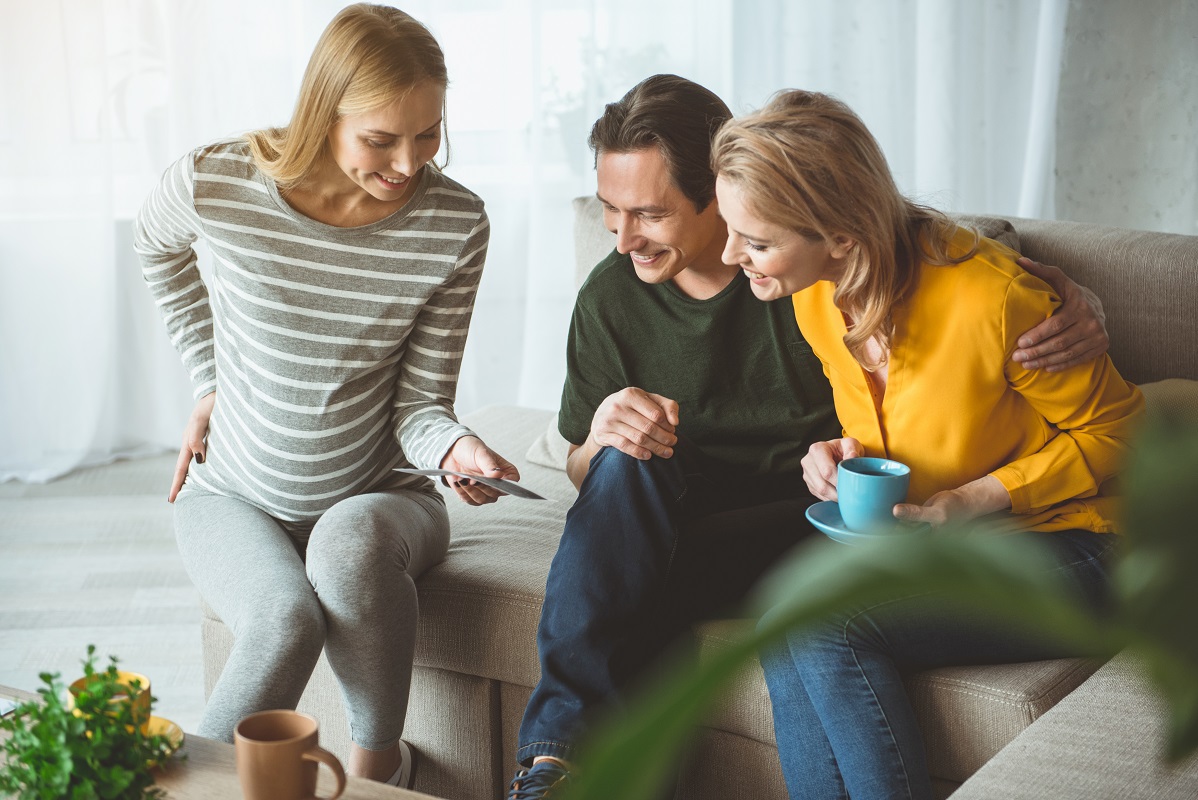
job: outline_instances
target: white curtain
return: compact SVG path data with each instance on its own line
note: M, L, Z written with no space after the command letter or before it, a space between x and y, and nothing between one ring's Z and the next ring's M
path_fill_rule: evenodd
M662 0L413 0L401 6L428 25L444 46L450 71L449 120L453 175L487 200L493 238L459 390L459 411L502 402L556 408L564 369L563 345L574 292L571 197L594 192L593 163L585 142L591 121L638 80L654 72L675 72L713 88L738 114L759 105L777 88L800 87L833 92L857 109L881 141L904 191L944 209L1051 216L1054 121L1066 0L998 0L982 4L940 0ZM192 404L184 374L144 287L130 245L130 219L168 162L200 143L287 120L306 59L322 28L344 2L319 0L0 0L0 479L47 480L78 466L175 447Z

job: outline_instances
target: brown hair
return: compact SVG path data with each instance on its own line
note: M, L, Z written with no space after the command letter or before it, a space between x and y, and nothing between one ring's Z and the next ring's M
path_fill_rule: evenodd
M893 308L914 290L920 261L940 265L957 264L976 253L977 238L965 254L948 250L956 225L939 211L908 201L897 188L881 149L860 118L844 103L825 94L794 90L779 93L761 110L725 124L713 144L713 169L740 190L748 208L764 221L798 233L811 240L832 242L838 235L853 241L846 270L834 293L835 304L856 320L845 337L845 345L862 366L871 370L885 363L867 364L864 347L875 336L889 353Z
M649 77L636 85L618 101L607 105L603 114L593 125L588 142L597 157L603 153L628 153L652 147L658 148L675 185L694 205L698 213L707 208L715 198L715 177L711 167L711 142L721 125L732 117L730 110L719 97L705 87L675 75L661 74Z
M449 83L442 50L426 27L406 13L392 7L360 3L342 8L323 32L307 65L291 121L286 127L252 131L245 136L257 166L284 189L305 180L326 151L329 131L344 116L371 111L403 98L415 86L428 83L444 88Z

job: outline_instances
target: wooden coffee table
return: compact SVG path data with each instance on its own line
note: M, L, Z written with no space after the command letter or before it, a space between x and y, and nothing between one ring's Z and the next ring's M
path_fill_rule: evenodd
M167 790L171 800L240 800L242 796L236 772L233 746L187 733L180 752L187 755L186 760L176 759L160 772L155 783ZM422 798L429 800L431 796L390 786L361 778L349 777L342 800L393 800ZM329 797L335 784L327 769L321 768L319 774L317 797Z
M183 745L179 752L187 756L186 760L175 759L163 769L157 771L156 784L167 790L170 800L241 800L242 795L236 772L234 749L232 745L208 739L192 733L186 733ZM342 800L430 800L433 796L388 786L361 778L349 777ZM318 797L329 797L335 784L326 768L319 770ZM0 685L0 697L23 701L37 698L34 694Z

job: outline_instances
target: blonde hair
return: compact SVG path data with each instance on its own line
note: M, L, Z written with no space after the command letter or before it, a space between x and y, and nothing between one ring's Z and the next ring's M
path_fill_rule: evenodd
M446 88L448 81L443 52L426 27L406 13L392 7L360 3L342 8L323 32L307 65L292 118L286 127L257 130L244 135L257 166L283 189L301 182L315 169L326 151L329 131L344 116L369 112L401 99L413 88L426 83ZM448 160L448 142L446 138L446 164Z
M870 363L865 353L869 340L876 337L888 354L893 330L892 310L914 290L920 261L939 265L958 264L976 253L977 236L966 254L949 254L949 244L957 226L939 211L907 201L896 186L881 148L857 115L843 102L824 94L794 90L777 93L762 110L727 122L717 135L713 147L713 168L719 176L736 186L750 210L766 222L797 233L812 241L832 242L839 236L853 242L843 277L837 284L833 302L855 320L844 339L847 349L862 366L873 371L886 361Z

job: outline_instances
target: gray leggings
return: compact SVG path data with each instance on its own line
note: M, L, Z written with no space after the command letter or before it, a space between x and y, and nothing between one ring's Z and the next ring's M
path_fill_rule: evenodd
M198 734L231 743L235 725L246 715L260 710L296 707L323 648L340 683L347 708L352 741L367 750L380 750L393 746L402 735L410 685L418 611L414 578L445 557L450 532L443 498L434 492L395 490L361 495L336 503L309 530L291 531L260 509L242 501L192 489L177 498L174 513L178 545L190 579L235 636L235 645L209 700Z

